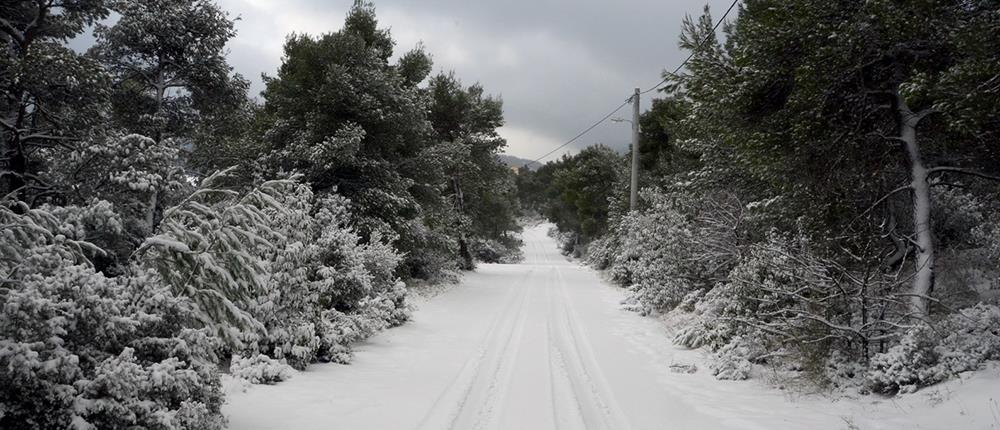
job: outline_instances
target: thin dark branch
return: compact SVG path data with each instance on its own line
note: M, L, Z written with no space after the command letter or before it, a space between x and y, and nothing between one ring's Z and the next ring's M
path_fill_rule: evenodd
M935 167L928 170L928 176L935 173L942 173L947 172L963 174L1000 182L1000 176L995 176L973 170L962 168L941 166L943 167Z

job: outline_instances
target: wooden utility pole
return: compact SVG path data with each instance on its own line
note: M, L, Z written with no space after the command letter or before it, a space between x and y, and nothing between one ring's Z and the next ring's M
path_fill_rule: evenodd
M630 210L633 211L637 209L638 189L639 151L639 142L640 126L639 122L640 110L640 89L636 88L632 98L633 104L632 135L632 150L631 173L630 202Z

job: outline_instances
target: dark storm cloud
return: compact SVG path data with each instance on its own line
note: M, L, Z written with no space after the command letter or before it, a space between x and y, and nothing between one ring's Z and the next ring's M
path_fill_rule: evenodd
M391 27L400 54L422 40L434 57L436 70L454 70L465 83L481 82L490 93L503 95L507 124L502 131L509 142L508 153L529 158L543 154L569 138L622 102L636 85L645 88L657 82L662 69L675 67L686 56L676 46L684 14L700 15L705 0L653 1L649 0L576 2L511 0L491 2L448 0L411 1L380 0L375 3L382 26ZM286 34L293 32L315 34L338 30L351 1L290 0L286 1L248 0L221 0L219 4L240 18L237 37L230 45L230 60L239 72L255 81L254 91L261 90L260 73L272 74L280 62L281 46ZM607 123L572 145L573 151L598 141L623 150L630 136L627 124ZM728 5L728 0L709 0L714 16L719 17ZM631 115L628 109L622 109L621 116Z

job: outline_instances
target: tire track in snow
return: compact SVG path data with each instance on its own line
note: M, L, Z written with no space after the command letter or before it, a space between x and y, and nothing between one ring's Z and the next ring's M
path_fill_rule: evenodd
M495 369L486 374L479 373L486 388L477 393L476 387L481 385L474 384L470 394L479 394L477 402L480 406L476 409L474 423L471 428L479 429L498 428L498 404L502 401L506 394L513 376L513 371L522 342L525 324L527 318L526 303L531 289L523 286L524 291L514 328L501 350L495 365L491 365L488 369ZM457 428L462 429L470 428L462 423L461 415L456 422ZM468 411L471 418L472 410L463 410L463 412Z
M578 400L581 404L586 427L603 429L622 430L631 429L630 423L622 412L594 354L593 349L584 330L581 319L575 310L563 276L559 268L554 266L557 277L557 285L561 298L553 301L556 309L549 317L554 318L557 336L554 343L557 351L568 366L569 378Z
M491 422L496 413L495 404L510 380L512 367L523 331L525 315L525 305L529 290L524 283L536 270L531 269L519 279L509 295L505 304L491 323L484 341L475 354L467 360L457 375L441 393L417 428L424 429L482 428ZM472 428L467 421L472 420Z
M560 337L556 333L552 318L557 314L553 296L554 282L547 282L544 286L548 313L546 317L547 350L550 390L551 412L555 429L576 429L587 428L580 402L574 391L572 381L566 368L566 363L556 344ZM555 275L556 269L552 267L551 274ZM556 280L554 276L547 279Z

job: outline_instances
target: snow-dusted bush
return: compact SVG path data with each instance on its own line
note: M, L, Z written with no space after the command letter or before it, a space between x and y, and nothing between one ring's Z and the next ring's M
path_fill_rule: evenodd
M106 200L92 199L79 205L56 206L44 205L40 208L58 219L58 225L53 226L56 233L95 245L102 252L88 252L87 256L99 270L106 274L117 275L124 273L127 265L126 256L135 248L136 240L126 229L127 222L119 212L119 207Z
M735 336L726 344L719 349L714 356L715 361L710 366L713 375L719 380L744 380L749 378L752 367L752 362L764 354L764 344L756 339Z
M241 378L253 384L271 384L289 379L294 375L294 371L292 367L285 363L262 354L245 358L238 355L233 355L231 363L230 372L234 377Z
M486 263L492 263L513 264L523 260L523 253L520 248L522 244L520 240L514 240L509 243L503 243L499 241L490 239L488 240L476 239L471 241L470 246L470 251L476 260Z
M684 241L682 229L685 225L676 212L658 207L641 214L627 215L616 228L618 245L614 251L600 251L594 255L599 258L608 255L608 265L612 279L627 286L632 292L629 302L632 308L644 314L672 308L680 299L694 288L688 280L680 276L679 266L685 264L687 253L683 246Z
M590 248L589 260L594 266L608 270L612 279L630 289L629 307L644 314L672 309L690 292L710 289L733 264L733 257L739 246L734 227L739 224L738 215L733 215L734 209L727 207L728 200L703 204L706 208L692 204L688 196L651 189L643 192L643 199L649 203L646 209L623 216L606 237L595 242Z
M865 363L849 356L845 352L838 350L832 350L826 359L821 377L823 381L835 388L852 387L857 387L863 384L863 378L866 373L867 368Z
M751 362L772 362L811 372L822 379L829 371L829 356L834 353L843 353L843 361L859 362L874 339L884 339L886 331L899 324L883 311L880 318L874 309L889 303L876 300L870 291L881 288L873 275L863 284L857 284L851 279L861 279L836 264L814 254L808 241L801 238L791 239L772 232L764 242L748 246L737 264L724 281L703 295L693 294L684 299L684 307L693 310L694 316L675 335L674 343L693 348L704 347L717 352L720 359L741 351L752 338L756 352L744 356ZM781 349L782 354L767 354Z
M743 378L747 363L777 364L809 372L823 380L829 371L830 354L841 353L843 365L836 373L860 375L855 369L885 341L894 337L899 327L907 324L905 312L894 304L906 300L894 296L898 281L875 260L867 266L851 259L849 269L822 252L828 244L818 245L805 234L772 231L762 234L755 230L774 223L768 212L772 202L743 204L732 195L689 195L682 191L664 192L650 189L643 191L644 209L623 215L606 236L591 244L589 262L597 268L606 270L612 279L632 291L624 305L645 314L664 311L691 312L674 334L674 343L693 348L705 348L716 353L722 377ZM754 354L743 354L750 338L756 343Z
M262 331L264 327L245 310L252 299L263 290L262 280L267 268L258 255L259 251L273 246L266 236L258 232L271 226L267 216L258 205L260 201L266 201L273 206L279 205L264 196L277 192L281 181L266 182L245 196L221 186L226 178L226 172L219 172L204 180L201 188L175 206L166 211L155 235L146 239L138 251L143 267L153 270L165 285L169 285L174 293L190 298L196 305L194 316L199 324L212 329L214 333L231 345L239 346L240 330Z
M727 344L736 336L738 325L734 320L725 317L726 305L727 300L718 292L712 290L693 306L696 317L677 330L673 340L675 344L691 348L699 348L704 347L713 351L717 351Z
M433 214L427 213L420 219L405 220L394 230L388 224L367 231L379 232L399 250L420 250L415 252L411 251L399 263L398 273L406 274L411 279L418 279L433 283L453 283L460 279L465 262L462 257L457 234L450 226L428 223L426 219L436 218L438 222L449 219L456 223L455 218L461 218L446 211L437 211Z
M292 180L268 181L242 194L226 186L226 172L208 178L201 189L166 211L156 233L136 252L137 258L113 278L96 270L91 261L108 252L86 240L121 233L124 226L113 205L99 200L83 206L29 208L16 202L0 204L0 222L5 226L0 245L0 298L0 382L9 388L0 395L0 423L5 428L21 428L10 423L26 423L25 427L60 428L72 425L97 428L220 428L224 423L219 413L222 397L216 366L220 353L243 352L252 359L236 359L236 369L259 382L277 381L287 373L273 359L301 368L316 360L348 361L351 344L409 319L406 286L393 275L402 257L378 231L363 239L351 230L347 200L334 195L316 199L308 186Z
M401 324L409 319L409 310L403 302L407 293L405 283L399 282L392 289L361 301L355 311L349 314L334 309L324 310L318 329L321 343L318 349L319 358L324 360L347 364L353 357L350 344L361 341L386 328Z
M110 428L219 429L225 428L225 421L219 412L222 402L219 379L216 370L205 365L193 365L176 357L171 357L158 362L146 362L136 357L136 352L131 348L126 348L118 355L106 359L98 365L92 376L75 382L79 393L74 403L75 413L73 424L78 427L103 429Z
M201 331L182 328L193 308L188 300L176 297L145 274L109 278L94 269L86 255L102 250L58 232L65 226L55 215L42 209L12 211L6 202L0 205L0 216L5 226L5 245L0 250L0 269L5 273L0 285L0 373L0 428L222 428L225 423L219 411L222 401L219 379L212 361L213 339Z
M252 191L244 200L261 212L266 223L262 225L247 225L247 231L267 241L268 245L249 250L261 267L260 289L247 305L247 313L263 327L262 331L243 332L243 349L248 355L265 354L300 369L317 360L346 360L351 343L371 335L383 328L400 324L408 319L405 285L397 280L393 273L403 257L376 231L365 241L351 229L347 200L335 195L318 198L314 196L309 186L292 181L273 181ZM359 320L363 321L363 329L358 329ZM344 332L361 334L345 336Z
M1000 308L993 305L981 304L959 311L932 325L921 325L906 332L897 344L884 353L876 354L872 359L866 378L868 386L875 392L888 393L913 391L920 387L943 381L961 372L977 369L985 360L1000 359Z
M934 292L943 308L965 308L991 296L997 297L995 292L1000 289L1000 217L996 216L1000 208L1000 202L983 199L957 187L941 187L933 193L933 227L939 245L935 267L935 279Z
M580 257L579 242L579 236L572 232L568 232L560 231L557 227L553 227L548 230L547 235L555 239L560 250L565 255L572 255L576 257Z

